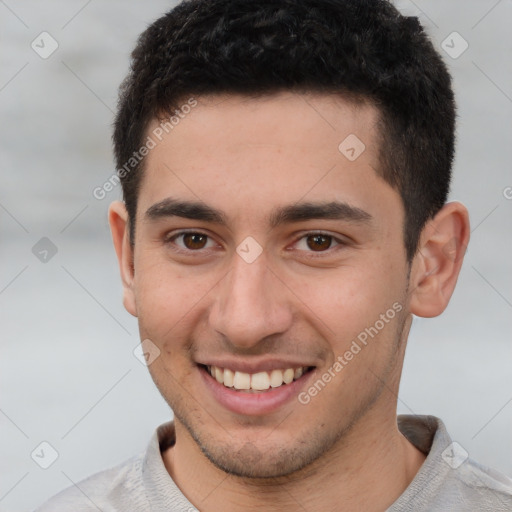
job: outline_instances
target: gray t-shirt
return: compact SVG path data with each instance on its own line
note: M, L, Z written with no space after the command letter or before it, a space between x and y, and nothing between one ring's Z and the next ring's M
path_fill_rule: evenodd
M512 511L512 480L496 471L482 466L467 457L467 452L457 443L451 440L442 421L432 416L418 416L402 415L397 417L399 429L419 450L428 455L412 482L386 512L450 512L464 511L493 512ZM196 508L185 498L166 470L161 454L166 449L174 444L175 437L173 422L168 422L157 428L145 453L130 459L122 464L94 475L63 491L34 512L114 512L197 512Z

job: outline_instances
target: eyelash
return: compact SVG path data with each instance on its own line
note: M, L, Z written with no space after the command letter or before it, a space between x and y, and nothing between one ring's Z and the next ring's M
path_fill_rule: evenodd
M318 236L323 236L331 239L331 246L327 249L323 251L316 251L299 249L299 251L303 251L309 253L308 257L321 257L326 254L331 254L333 250L340 249L349 244L345 241L332 235L332 234L320 231L312 231L304 234L298 238L292 243L295 245L299 242L305 240L309 237ZM165 237L165 245L174 245L174 251L190 255L196 253L199 255L210 248L204 248L195 250L182 247L176 245L175 240L188 234L193 234L208 237L207 243L213 238L209 235L201 231L193 230L188 231L180 231ZM287 249L291 251L295 249Z
M207 237L207 243L212 240L211 236L201 231L193 230L188 231L180 231L176 233L167 235L164 240L165 245L172 246L172 248L175 252L184 254L189 255L200 255L210 248L204 249L204 248L196 250L189 249L180 246L175 243L175 240L188 234L191 235L198 235Z

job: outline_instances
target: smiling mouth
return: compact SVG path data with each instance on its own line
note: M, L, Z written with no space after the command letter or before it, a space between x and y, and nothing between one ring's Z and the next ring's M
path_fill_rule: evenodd
M269 371L263 371L251 374L246 372L234 371L227 368L222 368L215 366L208 366L200 364L199 366L220 384L227 388L237 391L248 393L258 393L265 392L285 386L297 380L314 369L314 366L305 367L276 369Z

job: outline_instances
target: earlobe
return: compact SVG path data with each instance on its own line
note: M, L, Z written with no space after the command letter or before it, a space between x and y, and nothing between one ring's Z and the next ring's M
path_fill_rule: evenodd
M108 217L113 241L119 265L123 288L123 303L126 310L135 317L137 314L134 287L134 266L133 249L130 244L128 215L124 203L120 201L115 201L110 205Z
M467 210L461 203L453 202L445 205L425 227L422 232L417 253L413 259L410 281L410 312L421 317L435 317L442 313L447 306L455 287L469 240L470 231L468 214Z

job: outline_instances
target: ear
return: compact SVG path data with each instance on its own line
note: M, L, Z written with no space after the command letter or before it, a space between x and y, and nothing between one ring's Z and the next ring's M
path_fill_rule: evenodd
M126 310L135 317L137 313L134 289L134 269L133 250L130 243L128 216L124 203L120 201L115 201L110 205L108 215L111 232L120 270L123 287L123 303Z
M469 240L470 233L469 218L467 210L461 203L453 202L445 205L425 227L421 234L418 249L412 263L410 282L410 312L421 317L434 317L440 315L447 306L455 287Z

